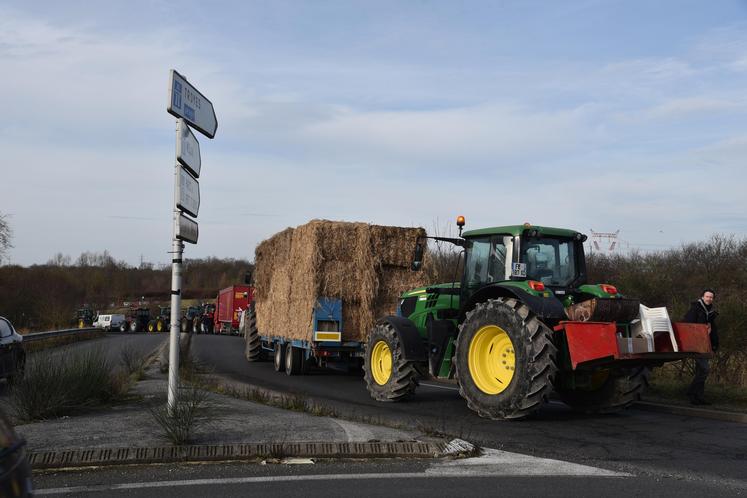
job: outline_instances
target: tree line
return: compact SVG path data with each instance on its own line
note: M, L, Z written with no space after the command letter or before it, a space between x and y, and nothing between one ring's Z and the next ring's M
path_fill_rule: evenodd
M57 254L45 264L26 267L14 265L0 266L0 316L7 317L18 329L45 330L72 326L75 311L85 305L94 310L105 310L118 306L125 301L136 302L142 298L152 303L169 301L170 296L171 268L132 267L124 262L115 260L107 251L100 253L83 252L74 262L70 257ZM202 259L185 259L183 271L182 294L184 298L215 298L219 289L244 282L244 274L253 267L247 260L211 258Z

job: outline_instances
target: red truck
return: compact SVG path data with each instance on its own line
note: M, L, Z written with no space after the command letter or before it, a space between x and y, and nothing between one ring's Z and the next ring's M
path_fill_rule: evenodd
M220 290L216 299L216 310L214 316L214 333L223 334L239 335L239 321L241 311L247 309L254 299L254 287L247 285L236 285Z

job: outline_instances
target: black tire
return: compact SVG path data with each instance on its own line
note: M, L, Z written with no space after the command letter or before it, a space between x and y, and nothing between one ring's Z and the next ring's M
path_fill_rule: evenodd
M138 322L137 320L133 320L129 325L129 331L133 333L138 332Z
M148 321L147 330L150 334L151 333L155 332L156 328L155 327L155 321L150 321L149 323Z
M273 364L275 372L283 372L285 365L285 348L279 343L275 343L274 348Z
M119 331L125 333L123 332L127 332L129 330L129 326L127 322L125 321L124 321L120 324L119 329Z
M649 385L650 370L644 366L620 372L610 372L606 380L596 389L564 389L556 386L556 391L561 400L574 410L586 413L595 414L614 413L626 408L639 400Z
M159 319L160 320L157 320L155 325L157 333L158 332L165 332L168 328L165 322L164 321Z
M285 356L285 373L290 376L302 374L303 372L303 350L299 348L295 347L293 347L289 342L286 347Z
M533 314L526 305L512 298L499 298L480 303L469 313L460 327L460 331L456 341L455 359L456 375L460 394L467 402L468 407L483 417L493 419L518 419L527 417L536 411L546 402L553 387L553 381L557 372L556 358L557 350L552 340L552 331ZM471 342L481 328L487 325L496 325L504 331L511 340L514 358L513 375L507 387L496 394L489 394L479 388L472 377L469 365L469 350Z
M416 362L404 360L401 344L396 330L389 323L379 323L374 327L367 340L364 364L364 377L370 396L377 401L388 402L394 402L403 400L414 395L421 375ZM372 355L376 346L379 342L384 342L391 353L391 374L384 384L378 382L375 376Z
M256 312L252 304L245 312L243 332L246 344L245 350L245 354L247 361L252 362L262 361L262 350L260 334L257 328Z

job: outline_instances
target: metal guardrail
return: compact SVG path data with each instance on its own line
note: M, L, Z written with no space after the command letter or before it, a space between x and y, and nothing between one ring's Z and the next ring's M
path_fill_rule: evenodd
M85 328L75 328L58 330L32 333L22 335L23 339L23 342L32 342L60 336L73 335L78 333L89 332L99 330L104 330L94 327L87 327Z

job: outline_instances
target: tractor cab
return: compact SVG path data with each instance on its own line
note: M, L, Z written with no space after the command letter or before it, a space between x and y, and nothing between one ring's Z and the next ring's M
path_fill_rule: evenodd
M575 231L545 227L534 227L528 224L489 228L464 233L465 261L462 285L462 299L466 302L470 296L484 287L499 283L534 294L542 295L547 289L560 296L565 296L570 290L578 288L586 282L586 272L583 246L586 236Z

